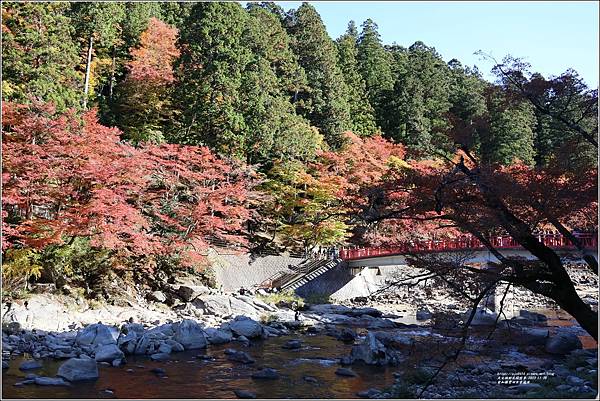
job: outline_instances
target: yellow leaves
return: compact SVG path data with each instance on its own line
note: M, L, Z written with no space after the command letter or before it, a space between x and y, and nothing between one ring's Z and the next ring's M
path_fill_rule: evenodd
M22 248L20 249L11 249L6 252L6 256L7 262L3 264L2 273L3 282L6 279L17 279L21 278L27 280L32 277L38 279L41 275L43 268L38 262L38 254L30 248Z
M404 160L398 157L391 155L387 160L387 166L392 169L402 170L403 169L412 169L412 167Z

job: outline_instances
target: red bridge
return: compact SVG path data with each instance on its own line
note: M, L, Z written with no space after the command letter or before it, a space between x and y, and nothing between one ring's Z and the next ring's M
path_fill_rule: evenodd
M487 250L487 247L481 243L478 239L470 236L465 236L454 239L446 240L433 240L403 243L396 246L353 248L342 248L340 251L340 258L344 260L357 260L377 257L408 254L415 253L423 253L457 251L476 251ZM538 240L551 248L559 250L576 250L575 246L563 236L559 234L547 234L538 236ZM488 239L493 247L499 249L523 249L523 247L510 236L499 236ZM597 250L597 233L579 233L575 235L586 250Z

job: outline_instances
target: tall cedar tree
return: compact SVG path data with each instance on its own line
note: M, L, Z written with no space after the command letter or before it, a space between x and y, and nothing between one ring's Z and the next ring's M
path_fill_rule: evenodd
M290 49L287 35L278 17L261 7L253 7L248 10L249 20L245 41L252 54L252 59L243 72L241 94L242 100L242 110L247 128L247 146L244 151L247 163L252 164L256 163L267 164L266 168L278 159L293 159L308 160L314 157L322 142L321 137L306 119L296 114L294 108L290 102L290 95L305 86L305 78L303 70L298 66L296 58Z
M2 3L2 89L4 101L28 102L31 98L54 103L60 109L79 106L81 97L80 92L82 75L77 72L78 56L78 48L72 38L71 20L67 15L68 7L67 3Z
M327 33L321 18L312 5L304 3L296 10L291 12L286 21L286 26L292 38L292 48L297 55L300 64L306 72L309 86L309 91L299 94L295 100L301 102L300 110L301 114L308 118L314 126L318 127L328 144L334 148L340 147L343 140L342 133L351 127L348 99L349 94L337 61L337 51L334 43Z
M429 47L421 42L417 42L408 48L407 61L404 70L398 77L395 83L393 94L390 100L391 107L397 118L397 124L390 129L386 134L406 145L410 154L414 157L422 158L436 155L440 152L447 152L450 146L445 136L439 133L448 127L446 115L450 108L449 95L450 84L448 67L434 48Z
M357 56L358 33L354 21L350 21L346 33L337 39L338 57L338 62L350 94L349 99L349 106L352 123L352 131L360 136L367 136L374 135L378 130L374 115L374 110L370 103L366 93L366 86L364 80L358 71Z
M391 70L391 65L392 61L389 54L383 48L378 30L377 24L368 18L362 25L362 30L359 38L357 50L357 62L359 71L365 82L368 99L375 110L377 121L383 121L385 118L386 110L385 106L387 101L388 92L392 90L394 82Z
M247 129L242 111L241 89L244 70L253 57L244 42L244 34L249 21L248 16L240 5L236 3L203 2L194 5L180 32L179 48L182 54L176 66L176 74L178 81L175 96L181 116L178 123L170 133L170 140L178 143L189 144L207 144L220 153L244 157L244 150L247 145L245 135Z

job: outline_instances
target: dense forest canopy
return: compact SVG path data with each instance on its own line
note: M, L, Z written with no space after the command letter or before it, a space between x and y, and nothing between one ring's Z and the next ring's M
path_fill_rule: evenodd
M534 232L550 225L567 229L595 229L598 107L597 94L571 69L556 77L543 77L522 61L509 56L495 65L496 83L484 80L477 68L465 66L458 60L445 61L433 46L419 41L408 47L383 43L375 20L350 21L346 33L331 39L316 9L307 3L288 11L271 2L251 3L245 8L235 2L2 3L3 116L3 250L9 263L5 273L35 278L41 275L94 277L85 261L99 258L92 271L127 269L147 271L173 264L196 267L211 238L256 247L277 245L302 249L348 243L396 241L410 237L450 236L466 232ZM444 185L452 186L447 174L461 172L471 179L482 172L511 198L497 200L525 222L514 229L488 210L495 206L486 193L466 195L474 186L453 187L449 194L439 190ZM451 208L454 224L435 219ZM542 178L554 184L543 189ZM524 217L535 209L535 218ZM563 199L573 200L570 209Z

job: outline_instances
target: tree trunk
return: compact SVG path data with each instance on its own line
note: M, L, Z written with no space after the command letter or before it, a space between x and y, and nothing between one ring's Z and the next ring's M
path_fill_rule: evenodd
M92 55L93 45L93 35L90 35L88 51L87 58L86 66L86 70L84 86L84 91L83 108L87 110L87 102L88 98L89 86L90 75Z
M115 46L113 46L112 59L111 72L111 76L109 86L109 100L112 100L115 81L116 58L116 50Z
M570 290L562 290L555 301L579 323L581 327L585 330L597 341L598 339L598 313L593 311L590 306L583 302L574 289Z

